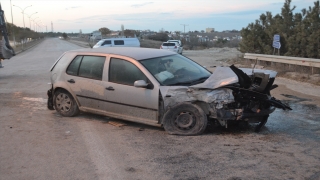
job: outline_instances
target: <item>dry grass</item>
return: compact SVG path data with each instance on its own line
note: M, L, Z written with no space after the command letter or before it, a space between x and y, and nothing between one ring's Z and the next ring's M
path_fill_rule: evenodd
M162 43L161 41L157 41L146 39L141 39L140 42L140 47L148 48L152 48L159 49Z

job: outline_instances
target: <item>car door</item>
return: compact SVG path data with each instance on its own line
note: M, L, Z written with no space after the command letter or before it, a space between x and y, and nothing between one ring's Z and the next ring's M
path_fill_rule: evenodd
M105 96L107 100L105 103L105 111L109 113L114 117L115 117L127 120L149 124L154 124L158 123L158 112L159 86L155 86L150 80L152 77L148 72L141 64L134 60L115 56L111 56L107 61L108 65L109 65L107 78L102 82L105 86ZM134 87L134 82L138 80L143 80L150 84L145 88Z
M99 99L104 96L104 86L102 80L103 71L106 59L106 56L81 55L75 57L68 67L66 73L66 80L68 85L72 92L76 97L79 103L79 107L83 109L84 108L95 110L99 109Z

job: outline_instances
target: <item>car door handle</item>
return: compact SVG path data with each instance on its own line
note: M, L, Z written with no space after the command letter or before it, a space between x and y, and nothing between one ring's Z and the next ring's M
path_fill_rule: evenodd
M114 88L111 86L110 86L106 88L106 90L113 91L114 91Z
M72 79L66 80L70 83L74 83L76 82Z

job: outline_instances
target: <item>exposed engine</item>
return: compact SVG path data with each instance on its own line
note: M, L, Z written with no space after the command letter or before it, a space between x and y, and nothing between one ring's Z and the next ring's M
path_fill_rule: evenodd
M232 93L234 97L234 103L225 104L223 108L216 110L216 114L213 118L218 120L221 125L227 126L227 120L241 120L246 121L252 123L261 123L256 127L256 131L259 131L261 127L265 124L267 120L269 115L277 108L285 110L293 110L288 106L270 95L270 90L271 90L277 87L277 85L273 85L275 78L270 76L263 73L253 73L249 76L241 70L233 66L229 66L235 73L238 76L239 82L236 84L225 86L224 88L232 89Z

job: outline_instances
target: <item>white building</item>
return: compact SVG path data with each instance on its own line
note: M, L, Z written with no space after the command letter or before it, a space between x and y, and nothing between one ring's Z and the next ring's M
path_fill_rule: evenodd
M93 31L90 35L90 39L93 40L100 40L102 38L101 33L100 31Z
M214 32L215 29L213 28L206 28L206 33L209 33Z

